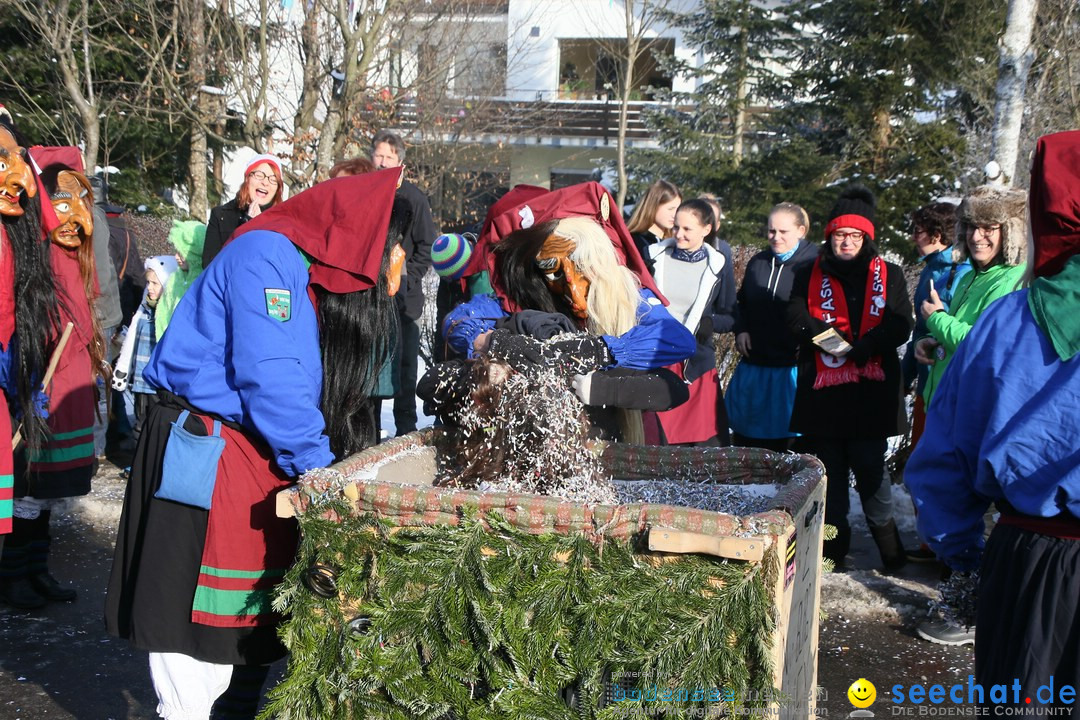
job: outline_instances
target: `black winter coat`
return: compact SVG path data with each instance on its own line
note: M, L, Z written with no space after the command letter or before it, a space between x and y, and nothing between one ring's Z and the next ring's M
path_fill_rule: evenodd
M758 253L749 260L737 298L736 316L733 331L736 335L743 332L750 333L751 347L748 363L769 367L790 367L796 365L799 342L788 327L787 308L795 276L800 268L813 262L818 254L819 246L803 240L793 255L784 262L777 261L770 248Z
M654 234L648 230L640 232L632 233L631 237L636 247L650 274L654 274L654 264L649 251L650 246L662 240Z
M402 247L406 255L406 267L407 281L398 294L399 309L405 317L414 321L419 319L422 314L424 304L423 279L431 265L431 248L437 236L428 198L417 186L404 180L397 192L397 198L402 199L409 205L411 216L410 226L403 236Z
M897 349L907 341L914 323L912 308L903 272L899 266L887 262L886 304L880 324L857 341L856 346L881 357L885 378L882 382L865 380L815 390L817 348L812 343L812 337L830 326L810 316L808 302L810 279L813 263L805 263L795 275L787 313L789 328L800 343L797 388L790 429L808 436L834 439L879 438L901 434L906 431L907 421L902 402L902 376ZM869 262L877 253L868 242L862 254L850 262L837 261L828 248L821 253L823 271L836 279L844 292L853 333L857 336L861 322Z
M202 255L203 267L207 267L236 229L251 219L246 210L239 208L235 198L220 206L212 209L207 227ZM263 206L262 210L266 210L270 206Z

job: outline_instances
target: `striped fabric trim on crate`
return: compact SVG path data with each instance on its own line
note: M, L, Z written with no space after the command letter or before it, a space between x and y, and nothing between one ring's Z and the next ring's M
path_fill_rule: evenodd
M785 483L773 500L772 510L744 517L715 512L661 504L587 505L534 494L480 492L456 488L404 485L363 480L354 483L359 496L354 504L357 513L372 513L396 526L459 525L466 507L476 508L481 518L495 510L514 526L529 533L581 534L594 538L630 539L653 526L680 529L715 536L778 534L792 523L791 513L801 506L824 474L820 462L814 457L747 448L703 448L638 446L612 442L604 448L602 459L611 476L626 480L664 478L735 484ZM398 455L436 443L438 430L428 428L370 448L332 466L347 478L371 470ZM303 512L312 498L341 488L303 486L291 499L297 512Z

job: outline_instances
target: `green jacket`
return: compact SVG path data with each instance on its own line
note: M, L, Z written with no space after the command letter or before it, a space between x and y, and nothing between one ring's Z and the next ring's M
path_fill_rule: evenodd
M941 343L937 362L931 366L923 394L927 408L956 348L967 335L978 318L993 301L1017 289L1025 273L1026 265L1008 266L999 264L984 270L975 269L964 276L957 283L948 312L936 312L929 317L926 324L929 335ZM939 356L943 350L944 357Z

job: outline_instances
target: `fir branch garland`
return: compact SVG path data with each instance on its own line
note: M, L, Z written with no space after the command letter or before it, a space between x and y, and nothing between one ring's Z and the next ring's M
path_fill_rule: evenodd
M313 503L300 518L303 539L297 561L276 593L275 609L289 616L280 633L290 653L287 677L273 690L262 717L285 720L412 719L617 718L629 707L658 707L647 699L614 701L615 678L621 691L683 690L685 701L663 703L669 717L683 717L690 708L720 709L715 700L691 699L694 689L748 691L762 698L772 689L771 645L775 622L771 593L780 567L774 551L759 565L691 555L659 559L638 553L633 544L606 539L602 548L582 535L532 534L519 530L494 512L481 521L473 509L457 525L393 528L369 514L354 516L340 499ZM338 595L324 600L305 588L302 577L316 561L335 567ZM331 510L341 522L323 519Z

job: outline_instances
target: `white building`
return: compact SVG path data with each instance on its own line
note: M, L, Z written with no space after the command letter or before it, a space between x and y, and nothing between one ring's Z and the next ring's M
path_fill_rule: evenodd
M628 147L657 147L643 120L643 113L662 104L656 89L693 90L687 79L667 76L656 63L657 54L672 54L694 65L701 62L675 29L653 20L641 31L641 0L426 0L409 6L414 12L404 24L387 23L380 55L388 60L373 65L369 88L395 97L395 114L387 125L422 150L410 157L410 164L422 175L438 214L449 220L476 213L448 197L468 195L461 183L491 187L493 193L522 182L555 188L590 178L598 168L611 165L616 153L619 103L618 71L627 46L626 1L637 15L635 28L649 48L637 59L627 138ZM304 18L300 1L272 2L264 22L278 29L269 56L264 118L268 126L289 129L300 99L303 73L295 42ZM227 197L236 191L244 164L254 151L238 150L224 170ZM243 113L243 94L258 92L259 84L241 78L230 91L230 108ZM447 171L438 160L452 147L458 178L432 180L433 173ZM287 157L293 148L287 132L278 132L271 143L273 151ZM698 0L674 0L661 4L668 11L689 11ZM332 23L328 23L328 55L333 53ZM325 108L331 82L320 103ZM468 159L462 159L462 147L468 146Z

